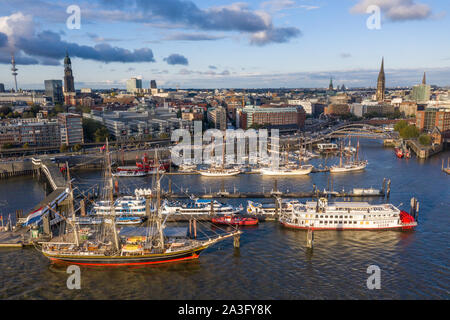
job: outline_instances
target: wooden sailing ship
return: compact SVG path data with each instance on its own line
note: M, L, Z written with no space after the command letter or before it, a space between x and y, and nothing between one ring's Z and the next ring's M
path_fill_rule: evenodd
M148 216L149 224L146 228L145 235L131 236L126 237L120 236L116 226L117 217L114 213L113 182L111 171L111 160L107 142L106 161L106 171L105 178L109 183L105 184L105 193L109 195L111 210L109 217L103 220L103 230L99 236L81 241L79 234L79 226L75 223L71 223L73 241L67 242L59 242L53 241L40 243L42 254L54 262L61 262L73 264L92 266L123 266L144 265L174 262L198 258L202 251L220 241L234 236L236 240L242 232L236 229L220 235L216 234L205 239L198 239L196 237L188 236L187 228L185 235L169 236L164 233L166 217L161 214L160 206L161 198L160 176L158 166L156 176L156 205L151 209L150 199L146 199L146 212ZM73 217L72 221L76 221L73 206L73 193L69 178L70 205L69 209Z

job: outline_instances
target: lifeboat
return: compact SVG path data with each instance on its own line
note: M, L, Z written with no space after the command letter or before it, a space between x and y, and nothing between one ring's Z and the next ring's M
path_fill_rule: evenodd
M212 218L212 223L216 224L242 226L248 226L257 225L258 223L258 219L256 218L248 217L250 218L241 217L229 216L225 216L223 217L218 217Z

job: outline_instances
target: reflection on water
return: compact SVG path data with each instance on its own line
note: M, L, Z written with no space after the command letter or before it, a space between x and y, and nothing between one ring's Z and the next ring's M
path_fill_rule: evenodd
M198 260L157 266L100 268L96 267L81 267L81 290L67 290L66 285L67 277L66 266L52 264L34 249L12 249L0 251L0 299L325 299L416 299L449 298L449 284L450 274L448 257L450 198L449 177L440 171L441 161L449 156L448 152L423 162L397 159L391 149L385 149L377 142L362 142L363 158L370 160L366 171L349 174L333 175L335 190L369 187L380 188L384 177L393 180L390 202L396 205L403 203L402 209L409 209L409 199L414 196L420 200L419 227L413 232L387 231L315 231L313 251L306 248L306 231L283 229L275 222L264 222L253 228L244 228L239 250L234 248L232 239L217 244L203 252ZM233 193L234 188L251 192L273 190L275 179L280 190L294 192L311 191L314 183L321 189L326 188L329 177L325 172L303 177L272 178L252 174L223 179L214 179L197 176L173 176L172 189L177 191L189 189L188 193L201 193L223 189ZM0 200L8 202L0 210L4 213L20 209L29 210L44 197L43 186L30 178L21 178L0 181ZM90 171L73 173L79 187L85 189L99 182L102 174ZM381 290L366 289L367 269L371 264L381 267ZM152 177L120 179L120 189L133 192L134 188L151 186ZM222 199L234 205L246 204L246 199ZM214 233L216 227L202 225ZM339 161L335 158L326 160L328 164ZM313 164L323 163L323 159L314 159ZM382 202L381 198L372 198L370 202ZM256 201L271 202L270 198ZM168 185L165 178L163 188Z

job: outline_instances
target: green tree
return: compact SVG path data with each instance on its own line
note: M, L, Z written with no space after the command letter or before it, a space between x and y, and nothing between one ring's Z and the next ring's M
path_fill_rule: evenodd
M109 133L106 127L102 127L97 129L94 134L94 138L95 142L103 142L110 137Z
M395 131L400 132L400 130L408 126L408 122L404 120L401 120L395 124L394 129Z
M77 145L74 145L73 150L76 152L80 151L82 148L83 147L79 144L75 144Z
M429 135L425 134L421 134L423 135L420 135L419 139L418 139L420 144L426 146L427 146L431 145L432 141L432 139Z
M414 125L410 125L401 129L400 130L400 136L404 139L410 139L419 137L420 133L419 129L415 126Z
M68 150L68 146L65 144L61 144L60 148L60 152L63 153L67 152Z
M22 147L26 149L27 148L29 148L29 144L27 143L25 143Z
M162 133L158 136L162 139L165 139L169 138L169 134L167 133Z
M0 114L1 116L5 116L13 111L12 110L9 106L3 106L1 107L0 108Z

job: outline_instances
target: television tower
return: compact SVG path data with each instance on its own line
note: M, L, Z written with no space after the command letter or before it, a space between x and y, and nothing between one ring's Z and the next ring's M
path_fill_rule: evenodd
M13 77L14 75L15 87L15 92L19 91L18 90L17 83L17 78L16 78L18 74L17 71L19 70L16 68L15 57L14 59L14 54L12 54L12 61L11 59L12 67L11 69L12 73Z

